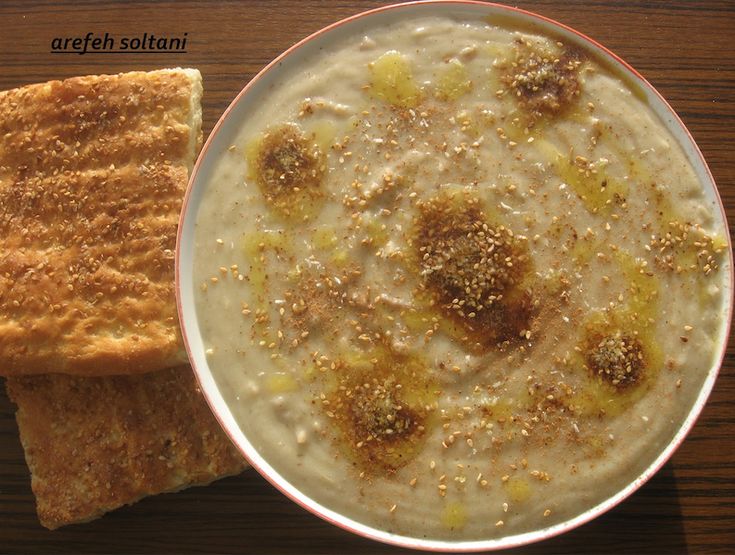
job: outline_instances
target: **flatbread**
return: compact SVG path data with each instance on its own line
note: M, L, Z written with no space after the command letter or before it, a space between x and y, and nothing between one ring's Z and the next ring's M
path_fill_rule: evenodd
M201 140L201 77L198 71L179 69L72 78L0 92L0 376L54 372L93 375L145 372L185 363L176 311L174 291L174 255L177 223L190 169Z
M59 374L7 378L8 395L18 406L16 416L37 502L38 515L42 525L51 529L74 523L86 522L120 506L133 503L145 496L209 483L218 478L239 473L247 465L224 434L197 388L191 369L186 366L136 376L80 377Z

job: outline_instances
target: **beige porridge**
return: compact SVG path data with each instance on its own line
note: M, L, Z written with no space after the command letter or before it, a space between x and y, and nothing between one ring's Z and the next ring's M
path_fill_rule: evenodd
M399 22L342 42L314 57L283 79L241 129L230 149L222 152L197 216L195 266L197 313L210 367L247 438L279 473L319 503L369 526L413 537L454 540L484 539L531 531L569 519L609 497L643 471L671 439L690 409L721 346L727 297L727 245L718 208L707 199L686 155L636 90L583 50L525 31L503 28L487 21L435 17Z

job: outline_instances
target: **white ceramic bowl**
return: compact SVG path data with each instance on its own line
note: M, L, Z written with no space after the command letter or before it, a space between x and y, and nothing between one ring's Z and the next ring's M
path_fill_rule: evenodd
M712 176L697 146L681 120L656 90L636 71L601 45L568 27L541 16L510 7L470 1L439 1L394 5L362 13L329 26L303 40L280 55L247 84L223 114L206 142L192 173L181 216L176 255L176 286L179 314L187 351L203 392L215 415L234 443L255 468L280 491L311 512L336 525L363 536L388 543L412 548L441 551L475 551L508 548L542 540L572 529L598 516L618 504L644 484L670 457L692 427L703 407L716 379L724 354L732 311L732 249L729 244L729 302L725 316L729 325L721 327L722 333L717 342L721 350L705 381L697 399L678 432L642 474L607 500L567 521L532 532L481 541L448 542L404 537L369 527L326 508L300 492L298 484L288 482L258 452L240 429L207 363L194 305L194 284L192 275L194 235L198 209L218 155L232 143L239 126L258 105L277 78L321 49L344 37L359 34L366 28L417 16L450 14L482 16L501 16L507 22L516 21L559 36L568 44L574 44L593 52L639 86L651 106L683 148L705 188L708 199L721 210L722 229L727 229L724 210Z

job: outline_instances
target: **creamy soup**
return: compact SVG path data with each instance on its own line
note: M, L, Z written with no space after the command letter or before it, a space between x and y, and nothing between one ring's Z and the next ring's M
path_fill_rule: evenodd
M707 196L683 150L648 105L641 91L583 49L529 31L503 27L489 21L428 17L370 29L313 56L281 79L241 127L230 148L221 152L196 217L195 248L196 311L210 367L244 434L277 472L317 502L368 526L412 537L449 540L487 539L539 529L574 517L620 490L652 463L684 422L721 347L728 291L727 244L718 207Z

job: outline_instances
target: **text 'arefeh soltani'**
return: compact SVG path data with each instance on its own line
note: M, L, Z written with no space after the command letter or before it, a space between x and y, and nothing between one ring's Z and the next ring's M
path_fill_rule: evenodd
M123 53L134 52L139 53L143 52L148 53L162 52L171 53L186 53L188 33L176 36L166 36L145 32L141 35L131 36L115 37L106 32L102 34L96 34L92 31L83 36L61 37L54 37L51 42L51 53L72 53L82 55L88 53Z

